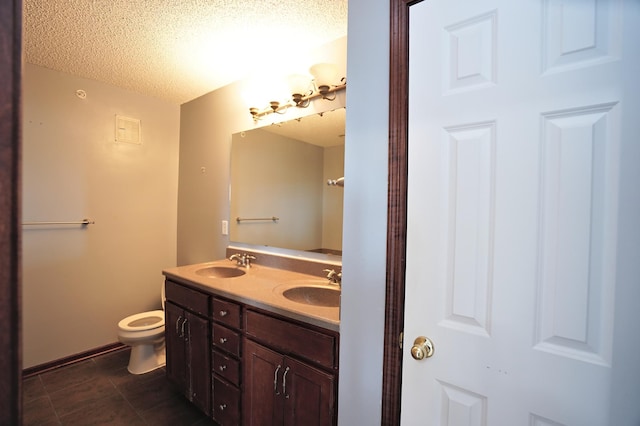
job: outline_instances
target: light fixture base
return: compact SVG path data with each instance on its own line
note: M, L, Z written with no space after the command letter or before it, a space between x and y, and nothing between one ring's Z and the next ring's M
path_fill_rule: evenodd
M337 93L346 89L346 79L342 78L339 85L325 84L318 85L316 89L311 89L305 94L298 92L296 88L290 99L287 103L281 103L277 101L273 101L269 102L269 106L263 109L254 108L250 108L249 111L252 117L256 122L264 116L274 113L284 114L289 107L305 108L308 107L313 99L320 98L327 101L333 101L337 98Z

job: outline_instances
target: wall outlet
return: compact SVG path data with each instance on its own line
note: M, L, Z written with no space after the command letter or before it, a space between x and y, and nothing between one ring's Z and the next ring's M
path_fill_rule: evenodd
M227 220L222 220L221 225L221 231L222 235L228 235L229 231L228 222Z

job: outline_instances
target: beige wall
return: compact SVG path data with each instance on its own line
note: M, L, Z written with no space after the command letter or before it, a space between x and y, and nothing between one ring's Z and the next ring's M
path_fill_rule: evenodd
M339 93L336 100L332 102L322 100L316 101L306 109L291 108L285 116L273 114L257 123L253 122L242 96L248 85L244 80L229 85L181 105L179 186L178 209L178 265L184 265L224 258L226 248L229 244L229 237L221 234L221 220L230 220L229 189L231 135L235 133L268 125L272 122L304 116L345 106L346 97L344 92ZM338 65L340 69L346 70L346 38L341 38L309 54L317 62L330 62Z
M348 94L345 151L344 226L343 236L341 316L339 403L339 425L381 425L382 375L384 340L384 317L385 307L388 169L389 119L389 35L390 9L388 0L349 0L348 35Z
M160 307L161 269L176 265L177 180L178 174L179 106L93 81L26 64L24 72L23 203L23 221L65 221L90 218L97 222L84 228L77 226L23 226L23 320L24 368L34 366L117 341L117 322L125 316ZM114 143L115 114L141 119L143 145ZM86 100L75 96L78 89L86 90Z

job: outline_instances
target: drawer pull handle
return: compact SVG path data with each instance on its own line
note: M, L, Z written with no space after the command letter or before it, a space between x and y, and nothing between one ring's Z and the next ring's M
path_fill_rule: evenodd
M225 338L220 338L219 341L222 345L223 344L227 342L227 339Z
M178 337L182 337L182 335L180 333L180 321L182 321L182 315L180 315L176 321L176 335L177 333Z
M224 411L226 409L227 405L225 404L220 404L219 407L221 411Z
M287 400L289 397L289 396L286 392L286 378L288 373L290 369L291 368L287 367L286 368L283 374L282 388L282 392L284 395Z
M278 365L274 373L274 391L276 395L278 395L280 394L277 389L278 389L277 382L278 377L278 373L281 368L281 365Z
M226 365L220 365L219 368L220 371L224 371L227 367Z
M221 310L219 313L220 316L223 317L229 314L228 313L228 312L224 310Z
M182 321L181 332L180 338L181 337L185 338L185 326L187 326L188 321L189 320L185 318L183 322ZM189 334L189 336L186 337L186 340L189 340L190 335L190 328L188 328L187 331Z

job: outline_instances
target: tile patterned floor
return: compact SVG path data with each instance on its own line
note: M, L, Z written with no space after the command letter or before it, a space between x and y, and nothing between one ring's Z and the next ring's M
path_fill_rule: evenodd
M30 425L139 425L203 426L215 424L186 400L166 379L164 369L160 369L141 375L131 375L126 368L129 356L129 349L124 349L24 379L23 386L23 425Z

